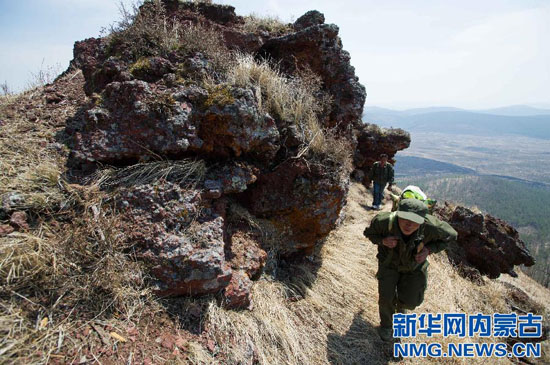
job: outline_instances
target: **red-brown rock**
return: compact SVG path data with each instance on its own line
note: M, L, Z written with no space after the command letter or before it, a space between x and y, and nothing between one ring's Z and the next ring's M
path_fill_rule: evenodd
M524 243L519 237L519 233L511 226L505 222L488 214L475 213L469 209L459 206L455 208L448 205L436 209L435 214L450 224L458 233L457 245L447 250L450 260L456 265L470 266L478 270L481 274L493 279L499 277L501 273L514 274L513 270L515 265L533 266L535 262Z
M411 141L410 134L400 129L391 129L381 128L376 125L366 123L357 129L357 147L354 154L354 164L355 168L354 177L359 181L365 182L365 177L374 163L379 160L380 154L387 154L389 158L390 162L394 162L393 158L397 151L405 149L409 147Z
M232 230L230 234L229 243L226 247L226 256L233 270L242 271L246 273L251 278L257 278L261 273L267 258L267 254L261 247L261 236L256 232L252 232L249 228L248 230L243 228L243 229Z
M239 271L234 271L231 280L227 286L224 291L223 303L226 308L235 309L243 309L247 308L251 305L250 290L252 286L252 282L246 273Z
M144 185L125 189L120 193L121 204L125 210L124 214L128 239L141 249L141 257L150 265L152 273L158 279L156 291L159 295L192 295L218 292L226 286L231 278L231 269L224 257L224 221L225 207L212 200L204 201L201 197L201 191L196 189L184 189L172 183L165 183L161 185Z
M337 173L328 165L309 164L304 160L297 159L287 161L276 168L273 172L262 175L256 184L251 187L245 197L251 212L257 216L270 219L290 240L281 248L283 253L289 254L296 253L308 254L312 252L316 244L334 228L344 205L348 187L348 178Z
M15 229L19 231L29 229L28 220L27 214L23 211L17 211L12 214L10 220L10 225Z
M0 224L0 237L3 237L13 232L14 232L14 228L11 226L6 224L2 224L1 226Z

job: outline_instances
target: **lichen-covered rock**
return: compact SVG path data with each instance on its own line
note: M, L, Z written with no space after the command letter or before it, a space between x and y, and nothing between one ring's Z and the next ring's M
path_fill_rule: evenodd
M326 127L338 126L341 131L348 131L352 128L360 125L366 94L365 89L359 82L354 68L350 63L350 56L348 52L343 50L341 41L338 35L338 26L331 24L312 25L295 33L267 40L260 50L258 54L276 61L285 73L294 74L301 70L308 68L321 77L325 89L332 98L331 113L326 123Z
M25 205L25 199L23 195L17 192L11 192L3 194L0 198L2 204L0 207L0 218L4 220L6 215L19 208Z
M336 160L331 153L305 148L299 127L289 120L267 114L265 99L258 87L231 84L225 72L234 64L220 61L234 57L226 50L237 50L269 57L280 65L283 75L293 77L303 72L322 81L318 97L331 96L330 115L319 115L323 127L339 127L337 135L347 138L346 144L353 145L353 129L360 124L365 94L349 61L349 54L343 50L336 25L324 25L324 15L316 11L308 12L292 26L272 32L259 26L253 29L230 6L164 0L164 11L145 3L141 8L142 14L166 14L166 22L176 22L179 28L198 26L221 35L219 39L204 39L214 48L189 46L148 48L142 54L124 41L124 36L107 39L89 39L75 44L73 66L83 70L86 93L91 99L65 129L71 139L69 167L76 169L74 176L92 171L103 164L130 166L156 159L178 160L191 157L205 161L206 175L194 185L179 185L169 178L150 183L108 187L118 192L117 204L123 211L124 220L123 229L141 259L146 262L157 281L156 292L162 295L203 294L223 291L228 307L248 307L251 280L260 276L267 258L264 236L245 222L227 222L225 203L247 206L250 216L264 218L276 237L280 237L278 251L287 255L311 253L336 225L345 202L349 180L348 161ZM128 33L137 38L141 29L130 28Z
M293 26L296 31L299 31L311 26L317 25L324 24L325 20L324 15L318 11L312 10L307 12L296 20Z
M457 244L447 250L449 258L455 265L472 267L492 279L499 277L501 273L508 273L514 275L513 269L515 265L533 266L535 262L526 247L524 242L519 238L519 233L511 226L505 222L490 215L483 215L461 206L453 207L447 204L436 209L435 214L450 224L458 233Z
M250 184L255 183L260 172L259 169L245 162L232 162L234 163L224 165L220 167L212 168L207 177L204 183L205 191L206 195L211 195L217 198L224 194L232 194L244 192Z
M316 244L330 232L335 226L341 210L344 205L348 187L348 178L337 173L328 166L324 166L317 164L309 164L304 160L297 159L288 161L280 165L272 172L261 175L257 183L252 186L244 197L252 213L258 216L272 220L289 239L281 249L286 255L294 253L308 254L312 252Z
M249 154L261 160L272 160L279 148L279 133L274 119L267 114L261 113L258 109L257 101L252 90L234 87L226 87L222 85L211 92L205 104L208 109L200 115L199 136L204 143L201 147L201 152L226 158L233 156L238 157L244 154Z
M214 293L220 291L229 283L232 273L224 255L225 205L223 200L204 201L199 189L184 189L175 184L167 182L161 185L144 185L121 190L120 203L123 208L127 233L130 241L141 249L141 257L151 267L151 271L158 280L156 292L161 295L181 295Z
M381 128L373 124L366 123L357 129L357 147L354 154L354 165L356 170L354 173L355 178L365 183L365 178L373 164L379 160L380 154L387 154L389 158L390 162L394 162L393 158L398 151L408 148L411 141L410 134L400 129L391 129Z
M202 142L197 135L196 126L190 120L192 106L190 102L184 100L179 102L175 100L171 94L165 94L155 93L149 84L143 81L136 80L124 82L111 82L105 89L101 104L92 108L86 112L82 126L73 132L74 140L71 159L73 164L92 163L115 163L127 161L140 161L145 156L152 152L160 155L181 154L189 148L201 148Z
M149 57L139 59L138 61L131 65L129 70L133 76L138 79L143 80L149 82L155 82L162 78L165 74L172 73L175 69L173 64L168 60L164 58L160 57Z
M183 156L186 152L215 157L230 158L248 154L261 160L268 160L273 158L279 148L279 134L274 121L269 115L260 112L253 92L247 89L221 86L209 93L196 87L181 87L171 92L157 90L154 85L140 80L122 82L111 82L106 87L100 104L88 110L82 124L71 132L74 136L72 163L77 165L84 163L116 163L143 160L144 156L153 154L171 157Z
M223 304L226 308L233 309L244 309L250 307L251 303L251 296L250 291L252 286L252 282L247 274L241 271L234 271L231 280L224 290L223 297Z

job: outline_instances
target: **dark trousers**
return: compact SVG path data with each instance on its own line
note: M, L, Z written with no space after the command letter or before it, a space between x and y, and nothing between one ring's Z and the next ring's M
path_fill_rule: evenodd
M419 268L409 272L399 272L394 269L380 265L376 276L378 280L379 304L379 311L381 323L381 327L392 328L392 314L402 312L403 309L414 309L423 302L425 290L427 286L427 262L423 263Z
M381 204L384 194L385 183L384 185L376 182L373 182L373 205L381 205Z

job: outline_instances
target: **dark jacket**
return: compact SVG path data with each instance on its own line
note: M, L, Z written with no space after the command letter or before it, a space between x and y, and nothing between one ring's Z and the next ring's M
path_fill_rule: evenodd
M395 212L382 212L375 216L371 222L370 226L365 229L364 235L374 243L378 245L378 253L377 257L380 261L381 265L391 267L401 272L412 271L424 264L417 264L414 258L417 252L417 248L420 242L424 242L424 247L428 248L432 253L436 253L445 249L449 243L456 241L457 233L449 224L438 219L431 215L426 215L426 222L420 226L418 230L413 233L407 242L401 232L398 223L398 219ZM389 236L395 236L400 240L395 248L388 248L382 244L382 240Z
M373 165L369 172L368 177L369 185L371 180L385 187L386 183L393 184L394 180L394 171L393 167L390 163L386 163L383 167L380 162L381 161L376 161Z

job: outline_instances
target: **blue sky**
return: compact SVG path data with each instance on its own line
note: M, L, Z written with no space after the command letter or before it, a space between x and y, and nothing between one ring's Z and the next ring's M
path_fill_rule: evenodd
M221 0L215 2L232 4L240 16L252 13L277 17L284 21L293 21L308 10L316 9L324 13L327 22L338 24L344 48L350 52L357 74L367 90L367 105L401 108L442 105L466 108L485 108L516 104L550 107L550 0L485 0L481 1L421 0L306 1L276 0L261 1L241 0L227 1ZM0 0L0 83L5 81L14 89L19 90L26 86L31 76L42 67L59 65L60 72L66 68L71 58L74 41L99 35L101 28L107 26L119 18L117 0Z

